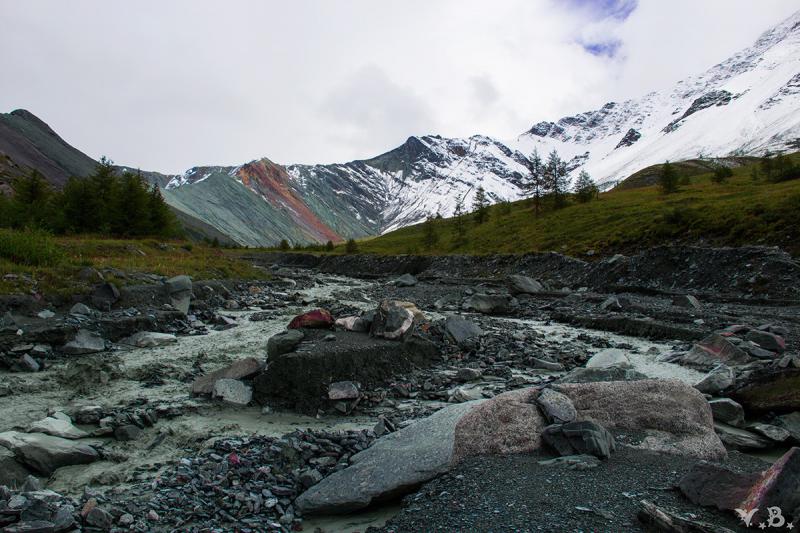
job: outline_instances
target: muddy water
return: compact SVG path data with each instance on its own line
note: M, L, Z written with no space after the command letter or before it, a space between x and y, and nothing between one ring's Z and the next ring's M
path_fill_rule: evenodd
M31 422L42 418L51 410L71 410L84 405L123 406L144 400L150 403L170 402L181 405L183 414L177 418L161 420L138 441L130 443L101 439L106 460L89 465L61 468L48 482L48 488L76 496L88 485L104 490L125 486L128 482L152 479L166 466L198 449L208 440L228 435L257 434L277 437L299 428L338 430L369 428L375 424L375 419L367 416L335 417L310 417L288 412L270 412L264 415L258 407L241 408L218 404L202 398L192 398L188 386L193 370L198 364L207 372L245 357L265 358L266 339L283 329L294 315L314 305L315 300L332 298L361 309L375 308L375 303L368 295L372 283L340 277L319 278L315 287L301 292L308 305L289 306L265 321L253 322L248 319L253 310L224 313L237 319L237 327L222 331L211 331L206 335L180 337L177 343L161 347L114 352L121 360L122 378L81 393L56 379L66 363L61 362L38 374L0 374L0 379L13 381L16 394L0 398L0 431L14 429L25 430ZM560 338L566 345L582 333L605 337L614 343L627 343L638 349L630 357L635 368L648 376L677 378L692 383L699 381L701 374L675 365L657 362L657 357L669 350L668 346L623 336L531 320L496 318L497 324L536 331L551 339ZM352 517L334 517L306 520L305 531L364 531L369 525L381 525L399 510L399 505L388 505ZM442 317L436 312L427 312L432 319ZM143 380L142 376L158 376L157 380ZM98 361L110 354L90 356Z

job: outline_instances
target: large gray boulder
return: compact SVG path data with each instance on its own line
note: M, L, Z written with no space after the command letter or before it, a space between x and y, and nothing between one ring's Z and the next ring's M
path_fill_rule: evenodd
M720 364L709 371L707 375L699 382L694 386L701 392L708 394L714 395L733 386L735 382L735 371L726 365Z
M406 273L402 275L394 281L394 285L398 287L412 287L418 284L418 280L411 274Z
M543 413L550 423L557 424L562 424L575 421L577 415L577 411L569 398L563 394L556 391L550 388L544 388L536 399L536 402L542 410Z
M14 453L10 450L4 447L0 446L0 486L4 485L10 487L17 487L22 485L30 474L27 468L26 468L16 460Z
M714 368L721 363L731 366L743 365L756 360L732 343L725 337L716 333L714 333L695 344L690 351L680 358L678 362L685 365L708 369Z
M484 314L495 315L509 314L517 308L518 304L517 300L509 295L503 295L475 294L466 299L463 305L466 310Z
M99 453L91 446L84 443L39 433L22 433L14 431L0 433L0 446L4 446L13 452L18 460L44 476L49 476L59 468L65 466L91 463L99 459Z
M484 335L483 330L475 323L463 317L456 315L451 315L446 318L445 325L445 330L449 337L458 345L463 347L468 344L469 340L478 338Z
M507 280L508 289L510 293L514 295L521 294L535 294L543 292L545 289L543 285L538 281L532 278L522 275L510 275Z
M298 344L304 339L305 335L302 330L296 329L290 329L273 335L267 342L267 353L270 358L294 351Z
M54 436L73 440L88 437L88 433L74 426L69 416L61 412L56 412L53 415L32 423L27 431L34 433L43 433Z
M85 329L79 329L74 339L63 346L62 351L67 354L72 355L78 355L96 353L101 352L105 350L105 341L99 334Z
M474 401L449 406L408 427L379 439L369 448L351 457L351 466L328 477L299 496L294 505L305 514L347 513L365 508L371 504L403 494L449 469L452 461L455 427L461 417L474 406Z
M165 281L165 288L170 300L170 304L179 311L184 314L188 314L191 301L192 291L192 282L190 277L185 275L179 275Z
M255 358L249 357L234 362L227 366L205 375L197 378L192 384L192 394L212 394L215 383L222 379L231 379L235 380L242 379L252 376L259 372L264 366L261 361Z
M119 300L120 296L119 289L112 283L104 283L95 287L91 297L92 305L96 308L102 310L110 310L113 305Z
M631 361L624 351L620 349L610 348L609 349L605 349L593 355L586 363L586 368L606 368L610 367L631 368Z

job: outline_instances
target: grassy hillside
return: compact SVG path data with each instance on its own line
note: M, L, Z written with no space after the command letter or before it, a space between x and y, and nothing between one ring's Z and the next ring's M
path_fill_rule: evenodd
M385 235L359 242L360 252L388 254L403 253L437 254L458 253L518 253L553 250L575 255L592 250L601 254L630 252L643 247L671 243L703 243L711 245L778 245L796 255L800 255L800 180L773 183L751 179L751 169L757 162L735 168L733 177L723 184L713 183L709 172L682 178L684 182L677 193L665 195L655 186L610 191L601 194L597 200L584 204L573 203L561 209L548 208L536 218L528 201L492 206L487 223L477 225L471 216L464 217L467 230L463 242L457 242L454 219L436 220L433 224L439 242L431 247L426 246L424 224L407 227ZM800 164L800 153L790 156L795 164Z
M236 251L178 241L140 240L126 240L87 236L54 238L42 232L5 230L0 230L0 294L19 293L70 294L88 290L87 282L80 279L80 271L88 265L102 271L107 268L119 270L118 274L107 274L106 278L120 285L143 283L147 278L136 273L170 276L188 274L197 279L256 279L268 277L266 272L241 259Z

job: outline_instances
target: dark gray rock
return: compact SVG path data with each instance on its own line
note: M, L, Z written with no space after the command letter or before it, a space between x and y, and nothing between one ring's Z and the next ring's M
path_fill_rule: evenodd
M80 329L76 334L74 339L63 346L62 351L67 354L72 355L78 355L96 353L101 352L105 350L105 342L99 334L85 329Z
M463 415L473 407L475 403L463 403L446 407L427 418L416 422L401 430L382 437L369 448L353 456L349 467L334 473L299 496L294 505L306 515L319 514L348 513L367 507L373 502L385 500L409 492L421 484L447 471L451 466L456 425Z
M740 427L744 426L744 411L741 405L734 401L728 398L711 399L709 402L714 420L720 421L733 426Z
M508 278L507 283L509 291L512 295L523 294L537 294L545 291L545 287L538 281L529 277L521 275L510 275Z
M573 422L577 416L577 412L572 402L566 395L549 388L544 388L540 393L536 400L544 415L551 424L563 424Z
M17 487L22 485L27 479L30 474L29 470L23 465L17 461L13 452L0 445L0 486L4 485L10 487Z
M701 311L703 307L699 300L695 296L689 295L680 295L673 297L672 302L673 306L683 307L692 309L696 311Z
M775 425L760 423L752 423L745 428L769 439L775 442L782 443L790 439L791 433L786 429Z
M509 314L518 308L518 303L516 299L509 295L475 294L466 299L463 305L466 310L491 315L498 315Z
M764 349L774 352L780 353L784 351L786 346L783 337L767 331L755 330L750 330L745 337L746 340L754 342Z
M107 531L110 530L113 524L113 518L111 514L99 507L94 507L85 516L84 520L87 525L97 528L103 531Z
M272 358L280 355L294 351L298 344L303 340L305 336L302 330L294 329L290 329L279 333L271 337L267 343L267 349L268 357Z
M533 368L548 370L553 371L563 371L564 367L561 363L549 361L533 357L530 359L530 363Z
M771 441L754 433L720 422L714 422L714 428L721 441L729 448L737 450L749 450L769 448L772 444Z
M351 381L340 381L332 383L328 386L328 399L333 401L358 399L360 396L359 390L356 384Z
M132 441L136 440L140 437L143 432L143 430L137 426L132 424L128 424L117 427L114 431L114 435L117 440L122 441Z
M543 440L561 455L575 455L586 454L595 456L601 459L608 459L615 448L615 442L613 437L605 428L591 421L576 421L564 424L555 424L546 427L542 434Z
M464 383L480 379L484 373L479 369L467 367L463 367L458 370L455 377L456 381Z
M185 275L179 275L165 281L165 289L170 299L170 304L181 313L188 314L191 302L192 290L192 281L190 277Z
M417 285L418 281L413 275L409 274L404 274L398 278L394 282L395 286L400 287L412 287Z
M112 283L103 283L95 288L91 297L92 305L96 308L102 310L110 310L113 305L119 301L120 295L119 289Z
M553 459L538 461L538 465L565 468L571 470L584 470L592 468L595 468L601 464L601 460L592 455L568 455L566 456L558 457Z
M84 443L38 433L21 433L13 431L0 433L0 446L4 446L12 451L19 460L39 473L49 477L55 470L63 466L91 463L98 459L99 455L93 447Z
M691 350L682 357L679 362L686 365L709 369L716 367L720 363L730 366L737 366L750 363L755 360L746 353L733 344L724 336L715 333L710 335L694 345Z
M714 395L733 386L735 382L735 371L726 365L722 364L712 369L703 379L694 386L698 390L706 394Z
M463 317L456 315L451 315L446 318L445 325L445 330L448 335L457 345L462 346L467 345L469 340L476 339L484 335L483 330L475 323Z

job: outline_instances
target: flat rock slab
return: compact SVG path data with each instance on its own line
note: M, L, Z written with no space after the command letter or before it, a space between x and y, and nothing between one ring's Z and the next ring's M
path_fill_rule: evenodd
M214 388L214 384L221 379L244 379L257 373L263 368L263 364L255 358L249 357L237 361L227 366L205 375L198 378L192 383L192 393L197 395L204 394L211 394Z
M301 410L311 412L322 406L327 396L329 384L342 381L357 382L366 387L379 384L396 373L431 365L439 356L439 349L432 342L412 334L401 341L389 340L372 337L364 333L342 331L336 333L336 341L325 341L326 331L309 329L304 331L307 339L293 351L270 358L268 368L254 379L255 399L262 403L271 399L291 403Z
M88 433L74 426L68 416L62 413L57 413L53 416L47 417L41 420L32 423L29 428L29 432L37 433L43 433L54 436L73 440L88 437Z
M750 375L745 383L738 384L730 396L743 406L748 413L753 412L763 413L773 411L783 413L793 411L800 411L800 369L782 369L778 370L770 369L764 371L760 371Z
M0 445L10 449L16 456L18 460L27 465L42 475L49 476L59 468L65 466L91 463L99 459L99 454L92 446L79 442L39 433L21 433L14 431L0 433Z
M153 347L177 343L177 337L173 334L166 333L141 331L134 334L120 341L121 344L143 348Z
M97 353L105 350L105 342L102 337L98 334L85 329L80 329L76 334L73 340L64 345L62 351L67 354L74 355Z
M463 415L479 402L471 402L449 406L408 427L379 439L369 448L351 457L351 466L328 477L299 496L295 502L296 507L306 514L346 513L362 509L373 503L400 495L448 470L453 459L453 445L456 425Z

